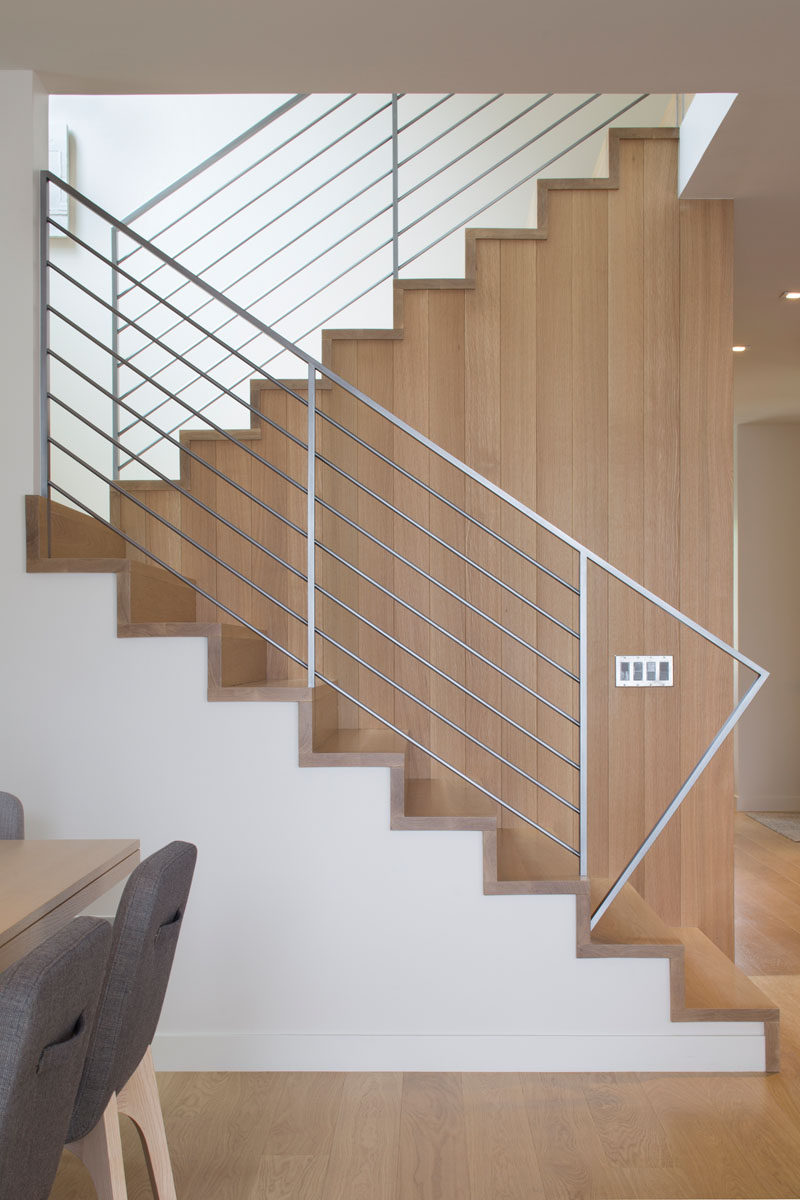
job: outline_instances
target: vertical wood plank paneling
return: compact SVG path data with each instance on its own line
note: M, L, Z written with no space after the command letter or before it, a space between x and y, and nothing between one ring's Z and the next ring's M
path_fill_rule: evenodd
M438 290L430 292L428 310L428 356L431 439L462 459L465 451L464 400L464 341L465 303L463 291ZM464 607L434 586L430 587L430 611L432 619L463 641L466 629ZM441 670L462 681L466 673L466 652L438 631L432 631L430 640L432 659ZM431 706L463 727L465 712L464 698L453 686L434 676L430 683ZM464 523L453 511L434 501L431 505L431 530L462 552L465 546ZM453 503L463 507L465 494L463 477L434 457L430 461L431 484ZM432 731L443 757L460 771L465 767L464 738L434 719ZM465 575L463 564L437 547L431 556L437 567L436 575L446 586L464 595ZM433 762L431 769L432 778L453 778L444 768Z
M139 493L138 497L152 511L146 515L145 543L159 559L178 570L181 570L182 554L182 539L167 524L180 528L181 497L179 493L165 488L158 488L143 494Z
M570 532L573 524L572 481L574 468L573 449L573 382L572 375L573 331L572 226L574 194L561 190L551 195L548 240L538 244L536 318L537 352L536 511L560 528ZM559 664L577 673L577 642L547 619L540 618L537 629L539 649ZM564 711L577 715L577 688L572 681L542 661L537 666L538 691ZM573 727L563 718L540 705L537 723L541 738L575 760L578 745ZM574 816L542 791L536 801L537 818L553 834L577 846ZM538 581L537 594L540 607L567 625L573 621L572 594L544 575ZM540 781L565 798L573 786L572 769L550 754L539 754ZM575 575L574 553L546 534L536 539L545 564L568 580Z
M359 594L358 578L344 565L322 552L317 553L317 570L320 581L332 595L345 601L350 607L357 609ZM336 516L318 507L317 514L323 543L331 548L347 563L358 565L360 547L357 533ZM320 494L332 507L353 521L358 521L358 496L356 488L320 463L317 468L317 484ZM320 626L339 644L349 649L357 648L360 629L358 620L333 602L318 595ZM325 675L350 694L357 696L359 666L345 653L318 637L317 650ZM322 419L317 422L317 437L322 455L346 470L355 460L355 443ZM350 429L355 429L357 421L355 402L341 389L335 387L317 398L339 423ZM333 369L339 376L357 383L358 373L358 347L356 342L338 340L333 343ZM361 717L357 706L339 696L339 724L344 728L359 728Z
M643 143L623 140L620 145L621 171L625 185L609 195L609 359L608 460L609 495L608 516L608 559L634 579L641 579L643 571L644 439L643 416L644 360L642 296L643 290ZM609 869L616 876L644 838L642 795L644 725L640 689L609 689ZM643 652L643 610L638 598L616 583L609 588L609 655Z
M505 490L535 508L536 468L536 384L537 380L536 291L537 244L533 242L502 241L500 245L501 265L500 376L500 483ZM537 733L537 707L531 697L510 681L502 680L502 711L533 734ZM504 756L518 763L530 775L538 777L538 744L506 724L503 730L501 746ZM500 557L509 584L536 604L538 595L537 571L515 554L505 551ZM535 559L537 552L536 525L520 515L506 509L498 527L507 539ZM537 638L537 614L531 610L516 611L515 631L534 645ZM502 641L502 669L516 676L521 659L515 644L505 637ZM519 791L519 776L503 765L501 783L504 797ZM512 814L502 812L501 823L504 827L517 828L524 823ZM526 682L536 690L538 669L534 658L526 674ZM511 606L507 601L503 610L509 612Z
M289 485L265 466L255 460L250 466L253 495L278 512L289 516ZM253 506L251 534L258 543L288 561L288 528L257 504ZM289 603L289 578L284 569L263 552L253 549L251 553L254 583L284 603ZM289 617L255 593L255 625L267 631L276 642L289 648ZM253 445L261 457L283 471L287 470L287 440L269 426L262 423L260 440ZM259 410L282 428L286 428L288 395L281 390L263 388L258 397ZM299 669L275 649L267 647L267 672L270 679L297 678Z
M572 249L573 303L572 325L573 419L574 461L572 483L574 522L572 532L577 539L606 558L608 550L608 364L609 342L608 317L608 192L602 191L576 192L573 198ZM588 785L589 871L603 875L607 872L609 815L608 764L608 591L605 576L593 569L589 578L589 709L588 758L591 770Z
M730 348L732 337L732 204L724 201L681 202L681 430L680 453L681 487L681 607L686 613L729 641L732 623L732 429ZM730 955L733 947L732 914L733 779L731 746L723 747L686 801L682 813L682 923L699 926ZM732 705L732 672L722 656L690 633L681 632L681 712L682 767L685 772L693 766L703 742L707 742Z
M394 345L394 385L393 408L397 415L424 434L429 432L429 299L427 291L410 291L405 294L404 313L405 337ZM398 604L394 616L395 637L412 651L426 659L430 658L431 642L430 626ZM394 563L394 585L399 597L427 616L429 608L430 587L422 576L402 563ZM395 697L396 724L424 747L430 744L431 717L424 710L401 694ZM394 492L396 506L428 529L432 501L423 490L398 474L395 479ZM430 574L431 541L412 530L405 522L395 521L397 551ZM398 462L407 470L413 467L424 482L430 482L429 456L421 453L409 438L396 434L395 446ZM429 671L406 655L405 674L411 692L429 701ZM430 777L430 759L413 745L409 752L408 767L409 779Z
M382 405L391 409L393 393L393 346L389 341L365 340L358 343L358 387ZM354 443L348 461L342 464L349 471L351 462L357 464L356 477L374 494L392 505L394 498L394 471L374 454ZM392 643L364 623L359 623L357 649L360 659L392 679L398 679L397 668L403 665ZM385 545L393 546L396 536L396 526L403 523L400 518L395 519L390 509L363 491L359 491L357 499L358 524ZM366 666L359 666L357 695L370 708L394 724L394 689ZM394 607L387 597L368 582L359 580L357 612L390 635L394 637ZM359 568L389 591L394 590L394 560L389 553L362 535L359 540ZM363 406L358 412L357 425L358 436L389 459L393 458L394 434L392 424ZM359 723L363 726L374 725L374 719L362 711Z
M257 624L260 609L255 603L256 592L244 581L252 578L253 555L251 543L227 527L219 525L217 531L217 553L222 563L238 572L238 576L220 566L217 567L218 598L233 613L252 624ZM221 474L252 495L253 479L253 458L246 450L231 442L220 440L216 445L216 465ZM217 511L238 530L252 537L252 505L248 498L230 484L217 478ZM228 613L223 613L223 620L232 620ZM271 616L274 610L272 605L267 605Z
M680 255L676 154L670 142L644 142L644 457L644 533L642 582L655 594L679 607L679 428L679 372L680 338L679 303ZM651 829L681 785L680 720L681 680L671 689L647 689L643 692L644 732L642 790L646 830ZM680 812L662 833L643 866L643 894L664 919L678 926L681 922L679 895L680 867ZM676 664L679 650L679 631L675 621L650 603L644 609L644 649L651 653L671 654Z
M216 465L216 454L217 442L193 440L187 438L188 447L201 461L183 459L182 476L190 481L189 490L212 511L216 511L216 476L202 464ZM183 524L187 533L199 546L216 554L218 522L197 505L184 498L182 502ZM217 571L215 561L188 543L184 546L183 557L184 569L188 578L193 579L212 596L217 595ZM197 597L197 621L213 621L219 619L216 605L202 596Z
M479 288L465 292L464 393L465 457L481 474L496 481L500 479L500 285L500 242L481 240L477 247L477 272L482 280ZM467 600L483 613L498 623L503 617L501 590L473 568L466 567ZM503 742L500 720L472 699L465 699L465 728L497 754ZM502 661L503 635L475 613L465 613L466 640L492 662ZM465 748L466 773L498 796L501 790L501 763L478 747L468 743ZM501 701L501 679L492 668L468 656L466 663L466 686L497 709ZM494 544L468 523L465 530L465 547L467 555L490 573L497 574L500 557ZM485 490L467 480L465 492L467 510L478 519L491 525L496 504ZM513 791L519 791L519 775Z
M147 514L143 508L125 495L120 494L118 503L119 521L119 527L126 534L141 545L147 545ZM148 562L147 555L128 542L125 556L133 561ZM135 494L135 499L144 504L148 504L147 495L140 495L138 489Z

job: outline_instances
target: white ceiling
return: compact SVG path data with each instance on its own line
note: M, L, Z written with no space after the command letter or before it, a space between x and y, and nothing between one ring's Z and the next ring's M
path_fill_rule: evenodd
M800 415L800 302L793 308L777 300L781 290L800 286L800 81L797 70L800 23L799 0L603 0L554 0L548 5L522 0L406 0L389 4L384 0L298 0L278 6L259 0L141 0L123 5L119 0L27 0L0 0L0 69L36 69L52 92L129 92L464 91L738 92L740 96L690 186L691 195L726 195L736 197L736 338L752 348L736 359L737 401L741 419Z

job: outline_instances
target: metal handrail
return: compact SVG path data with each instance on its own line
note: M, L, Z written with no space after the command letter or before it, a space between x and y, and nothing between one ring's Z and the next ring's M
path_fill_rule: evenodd
M306 405L307 447L307 482L305 488L294 479L261 457L231 433L203 415L205 423L302 492L305 491L308 516L305 529L285 519L287 524L306 538L307 570L305 575L293 567L294 574L307 582L307 612L305 618L255 585L243 574L192 540L183 531L125 491L124 486L108 477L67 448L49 432L49 402L62 403L44 382L42 426L44 440L43 452L47 470L43 477L48 494L51 487L94 516L99 516L53 480L49 465L49 450L53 445L160 520L178 536L185 537L216 562L265 596L269 602L276 602L287 614L300 620L307 627L308 653L306 663L286 648L282 647L221 603L219 608L264 637L264 639L294 661L307 667L309 687L319 678L362 710L372 715L413 745L579 858L580 870L584 875L587 867L588 566L591 564L609 575L678 621L684 627L698 634L702 638L754 673L754 678L642 843L591 915L592 926L598 921L642 860L726 737L749 705L769 674L734 648L555 526L518 499L482 475L321 363L320 361L250 313L64 182L45 171L42 176L42 189L44 199L47 188L53 182L112 229L130 239L211 299L250 325L258 334L265 336L282 350L289 353L306 365L308 394L306 399L292 390L291 394ZM536 527L547 532L578 555L579 583L577 587L560 578L557 580L577 595L579 603L578 657L579 656L579 674L571 676L579 684L579 718L560 710L544 697L537 697L579 728L580 755L577 764L545 742L544 748L558 754L565 762L579 770L580 803L577 807L503 755L498 753L399 683L386 675L323 628L317 627L314 596L318 593L340 605L358 619L363 620L379 633L399 645L394 637L341 600L342 599L319 585L315 577L315 551L320 548L388 595L394 594L378 582L346 561L316 536L315 513L318 507L350 525L359 533L491 623L504 635L524 645L535 654L541 653L499 622L471 604L433 576L373 534L317 494L316 465L318 463L341 470L326 457L319 453L316 446L316 419L332 419L317 407L317 376L319 375L354 398L360 404L459 473L465 479L479 486L485 492L528 520ZM427 746L400 729L358 697L317 669L314 656L315 639L320 637L438 719L454 728L492 757L528 780L533 785L565 805L579 815L579 849L574 848L544 827L510 805L477 780L437 754L432 746ZM110 349L52 305L48 293L48 270L51 266L44 257L42 294L44 331L47 332L48 314L56 314L86 338L112 355L113 360L127 366L127 360L112 348ZM476 657L522 687L527 686L507 673L475 649L398 597L394 598L434 628L439 628ZM44 343L43 381L47 378L47 364L50 358L63 363L112 399L115 408L121 402L99 384ZM148 549L118 530L132 544L179 578L186 578L163 561L157 558ZM377 452L383 459L421 487L430 490L425 482ZM402 513L372 489L364 488L369 495L403 517ZM140 331L170 353L176 353L145 329ZM358 488L366 485L348 472L339 472ZM158 383L153 384L188 409L192 408ZM468 520L472 518L459 506L446 498L442 498ZM339 422L332 422L360 444L365 444ZM47 203L43 204L43 239L46 241ZM96 426L93 427L110 442L120 441ZM429 666L444 679L448 675L428 661ZM219 603L208 592L196 589L200 595L205 595L212 603ZM467 555L462 557L481 571L481 565ZM183 360L194 372L205 374L187 359ZM203 466L221 475L211 464L203 462ZM506 715L488 705L502 720ZM412 654L418 661L427 661L415 652ZM528 733L537 742L539 739L518 725L523 733ZM101 517L97 517L111 528L115 527ZM527 599L514 589L510 590L522 599ZM417 522L410 523L428 533ZM143 455L137 454L136 461L143 461ZM223 476L235 488L235 481ZM277 562L283 561L275 555L270 556ZM181 453L191 453L181 445ZM158 428L152 422L147 422L154 429ZM302 445L302 441L294 437L294 441ZM190 410L199 417L199 410ZM552 665L558 666L553 660L547 659ZM83 421L81 414L72 413ZM289 437L289 430L282 430ZM258 503L254 495L251 499Z

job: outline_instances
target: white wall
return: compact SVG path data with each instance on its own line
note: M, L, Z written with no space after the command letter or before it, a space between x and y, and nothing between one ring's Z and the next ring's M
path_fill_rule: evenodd
M0 408L0 545L4 581L0 595L0 785L23 797L30 837L140 837L145 854L174 837L190 838L200 847L196 878L157 1045L159 1063L182 1068L675 1069L758 1069L763 1066L763 1037L759 1025L669 1025L666 962L575 960L574 902L568 897L483 897L480 834L390 833L388 826L388 780L386 770L300 770L296 764L297 711L293 705L207 704L204 641L115 638L114 579L100 575L26 575L24 567L23 497L34 485L35 365L35 283L34 168L44 160L43 100L30 73L0 73L0 151L5 168L0 210L2 404Z
M319 327L389 327L392 323L391 178L391 96L317 96L309 97L134 223L138 231L313 355L321 356ZM438 97L404 96L399 100L400 226L413 225L399 240L402 276L459 277L464 271L464 224L510 227L536 223L536 189L532 179L480 213L494 197L546 163L546 174L589 176L604 132L596 133L553 163L554 157L625 107L632 97L614 96L557 96L454 96L427 113ZM62 96L51 99L52 120L71 128L72 183L111 213L122 218L289 98L284 96L214 97ZM119 349L196 407L214 401L207 414L223 427L247 425L249 415L228 396L217 400L212 384L174 364L166 369L162 352L126 330ZM246 343L247 357L281 377L304 376L306 364L284 353L271 362L277 347L252 329L185 285L173 299L235 346ZM245 399L251 370L215 346L192 348L201 336L186 326L165 334L166 341ZM110 271L73 244L59 239L50 249L57 266L87 279L91 288L110 300ZM122 388L137 386L129 401L139 412L160 405L153 419L168 431L190 419L185 409L124 369ZM110 432L110 405L62 367L54 367L58 394L81 408L90 399L92 420ZM104 341L110 337L110 314L64 282L54 278L54 291ZM53 328L68 357L91 358L91 374L110 386L110 359L54 318ZM168 476L177 473L178 451L164 443L149 450L156 434L141 425L123 440ZM110 230L80 206L73 205L74 231L108 256ZM152 302L136 293L122 300L122 308L158 335L175 323L167 314L146 313ZM622 124L660 124L666 103L663 97L649 97L619 119ZM108 443L84 430L79 439L85 456L107 474L111 455ZM167 295L182 281L163 268L146 281ZM102 489L84 473L80 495L103 511ZM136 276L146 276L157 264L141 251L124 264ZM536 135L538 140L481 180L481 175ZM405 261L452 227L456 231L406 266ZM74 481L77 470L58 455L58 473ZM78 430L74 419L57 418L73 441ZM140 478L146 468L135 462L124 474ZM360 293L381 278L385 281L359 299Z
M800 511L800 426L798 422L777 421L742 424L737 427L738 462L737 466L739 639L749 655L772 673L758 700L741 719L738 744L738 801L740 809L800 811L800 621L797 614L800 591L800 549L798 545L797 522Z

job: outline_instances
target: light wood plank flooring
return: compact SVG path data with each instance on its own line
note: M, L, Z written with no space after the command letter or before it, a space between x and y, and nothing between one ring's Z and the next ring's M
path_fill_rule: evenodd
M615 1074L163 1074L160 1082L179 1200L609 1200L708 1200L735 1197L787 1198L800 1196L800 847L741 815L737 819L737 961L782 1008L782 1072L775 1076L687 1076ZM81 1165L66 1153L50 1200L95 1200L93 1191ZM151 1200L145 1164L132 1129L123 1130L130 1200Z

